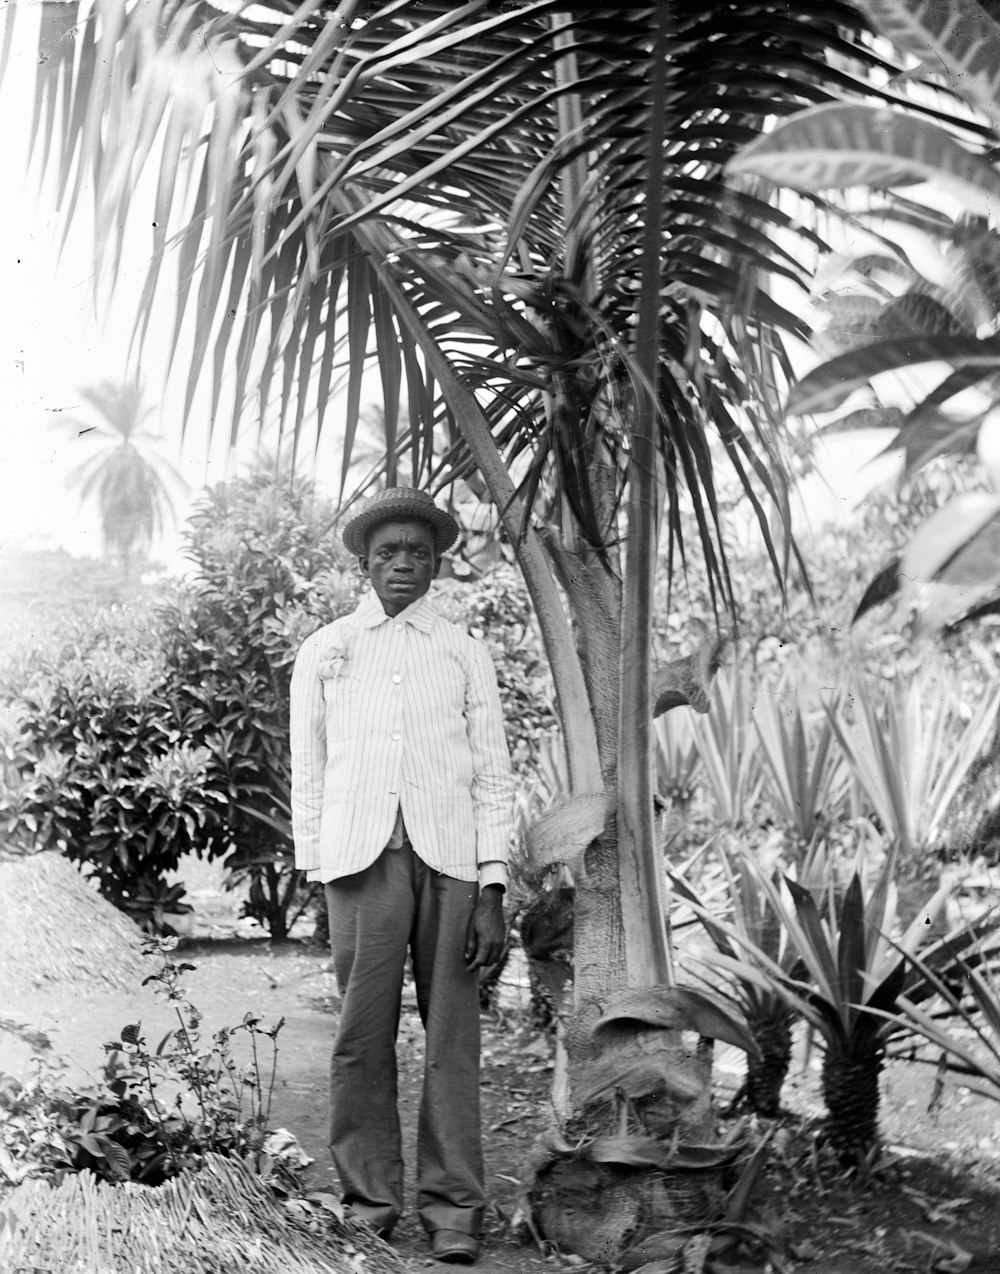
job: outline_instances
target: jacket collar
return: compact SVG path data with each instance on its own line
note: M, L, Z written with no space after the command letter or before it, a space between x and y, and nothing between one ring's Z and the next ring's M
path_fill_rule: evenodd
M400 612L395 618L395 622L405 622L426 633L431 631L439 617L429 598L429 593L423 596ZM376 594L369 589L362 598L355 612L358 623L362 628L371 629L390 620Z

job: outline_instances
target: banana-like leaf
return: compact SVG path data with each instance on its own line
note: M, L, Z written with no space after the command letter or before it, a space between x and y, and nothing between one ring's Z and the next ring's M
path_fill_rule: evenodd
M937 298L922 291L914 291L889 300L882 308L875 326L875 334L886 338L914 335L944 336L975 335L974 330Z
M993 533L1000 518L1000 496L982 492L967 492L957 496L929 517L914 535L903 554L900 569L904 582L904 591L915 591L922 584L936 581L963 584L976 583L993 584L1000 569L1000 559L989 551L983 559L973 558L973 563L980 569L969 572L961 569L962 555L974 545L979 537L984 536L989 550L994 548Z
M904 462L902 477L907 477L939 456L969 456L975 452L977 438L983 417L981 413L971 418L959 420L943 412L938 412L927 406L923 406L906 418L900 431L887 445L883 454L889 454L902 449ZM991 373L982 371L974 379L985 379Z
M788 411L797 415L821 413L834 410L843 404L852 393L868 385L874 376L927 363L941 362L956 366L982 368L984 374L1000 370L1000 339L991 337L980 340L971 337L915 336L910 338L879 341L830 360L806 375L793 388L789 396Z
M869 583L851 619L852 625L859 621L870 610L897 595L900 589L900 556L893 556L876 574Z
M819 432L823 434L836 434L858 430L881 429L898 429L905 418L903 411L896 407L878 407L859 408L836 420L824 424Z
M975 0L949 0L945 5L936 0L859 0L859 5L880 32L898 48L929 63L937 74L945 76L952 90L988 117L996 131L1000 134L1000 29Z
M981 205L984 195L994 199L1000 196L1000 176L988 163L966 149L947 132L934 124L890 107L832 104L807 109L746 146L727 166L728 173L760 176L774 183L806 191L841 190L856 187L890 187L934 180Z

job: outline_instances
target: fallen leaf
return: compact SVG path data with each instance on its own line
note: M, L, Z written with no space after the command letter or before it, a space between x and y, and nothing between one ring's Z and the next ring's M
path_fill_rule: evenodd
M930 1269L936 1274L962 1274L971 1264L973 1256L950 1239L943 1239L914 1229L910 1235L930 1245L935 1250L931 1255Z

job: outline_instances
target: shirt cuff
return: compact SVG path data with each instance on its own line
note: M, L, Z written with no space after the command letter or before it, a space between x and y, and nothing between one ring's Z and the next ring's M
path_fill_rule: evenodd
M508 882L508 872L505 862L493 860L478 864L478 881L480 888L492 884L499 884L506 889Z

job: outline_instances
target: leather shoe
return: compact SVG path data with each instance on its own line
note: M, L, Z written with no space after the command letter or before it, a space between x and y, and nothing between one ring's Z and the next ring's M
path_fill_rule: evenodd
M480 1253L480 1243L476 1238L465 1232L449 1229L438 1229L431 1234L431 1253L434 1258L443 1262L457 1264L472 1264L477 1260Z

